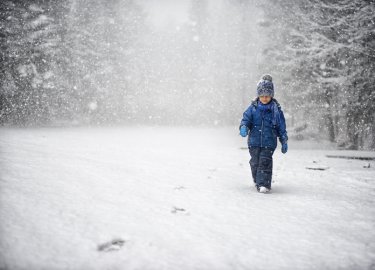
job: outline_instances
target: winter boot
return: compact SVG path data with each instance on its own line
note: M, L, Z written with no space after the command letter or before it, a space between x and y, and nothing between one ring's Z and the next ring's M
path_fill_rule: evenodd
M263 186L262 186L260 187L259 187L258 191L261 193L267 193L271 190Z

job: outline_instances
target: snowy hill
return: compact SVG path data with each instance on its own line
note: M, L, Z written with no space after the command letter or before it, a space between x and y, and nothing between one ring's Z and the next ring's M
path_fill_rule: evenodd
M92 128L0 129L0 269L373 269L375 265L375 168L375 160L329 158L325 155L338 155L338 151L318 150L314 147L297 147L298 143L290 142L290 151L283 156L278 148L274 157L274 180L272 194L258 194L251 183L245 139L239 137L237 128L211 128L124 127L120 128ZM357 156L373 157L374 153L355 152ZM350 156L354 153L339 151L340 155Z

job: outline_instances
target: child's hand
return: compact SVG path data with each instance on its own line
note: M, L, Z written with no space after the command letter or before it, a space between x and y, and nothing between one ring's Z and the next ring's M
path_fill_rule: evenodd
M281 151L284 155L288 150L288 146L287 143L283 143L282 146Z
M240 128L240 134L242 137L246 137L248 133L248 127L244 125L243 124Z

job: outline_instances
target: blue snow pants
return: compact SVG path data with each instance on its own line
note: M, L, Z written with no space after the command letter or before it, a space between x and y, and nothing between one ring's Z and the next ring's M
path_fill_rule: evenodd
M258 187L263 186L267 188L271 189L273 163L272 154L273 156L274 149L263 147L250 147L249 150L251 158L249 163L250 165L254 182Z

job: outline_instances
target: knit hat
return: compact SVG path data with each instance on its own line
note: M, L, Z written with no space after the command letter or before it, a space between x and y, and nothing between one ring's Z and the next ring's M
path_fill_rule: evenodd
M274 95L274 86L273 84L271 75L267 74L265 74L265 76L264 74L259 82L258 81L257 88L257 96L269 96L273 97Z

